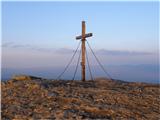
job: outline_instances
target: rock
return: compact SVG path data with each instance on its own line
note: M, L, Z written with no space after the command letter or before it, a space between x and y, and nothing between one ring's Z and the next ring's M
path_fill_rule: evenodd
M60 94L54 91L48 94L48 96L51 96L56 97Z
M14 80L27 80L38 79L42 79L39 77L37 77L25 75L15 75L11 78Z

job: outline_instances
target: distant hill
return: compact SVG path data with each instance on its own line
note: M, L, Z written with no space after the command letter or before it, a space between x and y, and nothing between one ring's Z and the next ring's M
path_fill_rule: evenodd
M103 78L99 78L93 81L89 81L83 82L79 81L55 80L48 80L32 76L28 76L27 79L25 77L21 77L24 79L15 79L19 76L17 76L12 79L1 83L2 93L2 119L13 119L17 120L34 119L108 119L106 120L114 119L118 120L131 119L137 119L156 120L160 119L159 115L160 113L159 109L160 103L159 95L160 93L160 89L159 84L152 84L131 82L127 82L119 80L110 80Z

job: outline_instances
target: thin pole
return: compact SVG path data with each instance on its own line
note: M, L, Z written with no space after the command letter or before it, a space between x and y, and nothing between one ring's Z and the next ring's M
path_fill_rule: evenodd
M85 81L85 21L82 21L82 41L81 39L82 43L81 45L82 51L82 59L81 63L82 71L82 81Z

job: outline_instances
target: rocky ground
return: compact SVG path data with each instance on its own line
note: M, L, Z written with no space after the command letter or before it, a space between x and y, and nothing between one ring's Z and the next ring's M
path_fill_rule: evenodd
M8 120L12 119L17 120L29 120L45 119L49 120L56 119L70 119L68 120L77 119L88 119L123 120L160 120L160 97L159 99L160 92L160 88L158 84L135 83L131 83L122 81L99 79L93 81L82 82L80 81L50 80L36 79L29 80L11 80L1 83L2 98L1 102L2 112L2 120Z

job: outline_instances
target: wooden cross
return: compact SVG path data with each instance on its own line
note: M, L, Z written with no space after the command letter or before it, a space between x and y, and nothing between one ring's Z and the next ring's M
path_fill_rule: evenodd
M85 21L82 21L82 35L76 37L77 41L79 39L81 39L82 42L81 47L82 51L81 64L81 70L82 68L81 72L82 76L82 81L85 81L85 53L86 49L85 51L86 47L85 49L85 43L86 39L85 38L93 36L92 35L92 33L90 33L86 34L85 31Z

